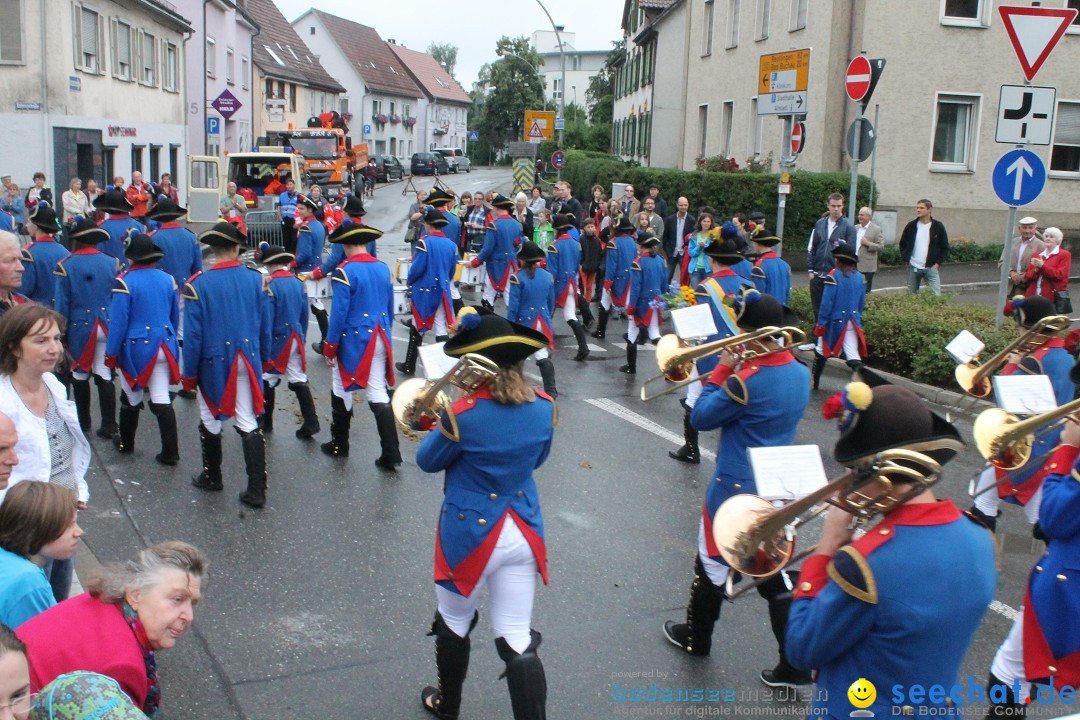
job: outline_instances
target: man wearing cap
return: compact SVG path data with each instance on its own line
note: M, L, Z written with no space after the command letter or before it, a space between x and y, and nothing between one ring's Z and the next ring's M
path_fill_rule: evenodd
M22 260L23 254L19 239L15 234L0 230L0 318L8 310L17 305L23 304L29 301L26 297L18 292L24 272Z
M581 263L581 244L571 233L575 223L571 216L564 214L556 214L553 220L554 229L557 236L554 243L549 247L547 255L547 268L554 278L555 284L555 305L563 309L563 317L571 329L577 342L578 352L574 361L584 361L590 352L588 347L585 327L591 325L593 318L587 302L580 304L584 325L577 320L577 308L578 300L581 296L578 289L578 280Z
M132 267L116 278L110 310L110 325L105 362L110 369L120 369L122 390L119 429L112 442L121 453L134 453L136 433L145 392L150 396L150 411L157 419L162 449L155 459L162 464L172 466L179 462L177 424L169 388L180 380L179 353L176 330L179 319L179 310L177 286L172 276L155 265L165 255L147 234L133 235L125 251Z
M605 338L608 320L613 307L624 308L629 290L629 277L630 269L637 255L637 248L635 240L635 228L629 217L625 213L609 231L614 235L607 243L605 249L605 271L597 329L591 336L601 339Z
M767 227L767 220L765 214L760 211L753 211L749 217L749 221L748 232L753 232L755 231L763 235L768 235Z
M781 447L792 443L809 399L809 372L781 343L781 336L752 341L746 348L762 354L749 363L741 363L738 355L728 351L723 352L691 414L692 426L700 431L721 430L713 481L709 482L699 524L698 547L685 623L666 622L663 629L668 640L692 656L707 656L710 652L714 625L719 616L725 587L733 570L725 561L712 531L718 508L730 497L743 493L756 494L757 490L747 451L751 447ZM778 646L779 662L774 668L761 671L761 680L771 687L794 687L811 684L810 673L797 670L789 661L785 641L787 618L795 576L780 572L756 588L759 594L768 601L770 622ZM773 297L745 287L731 300L739 332L749 332L772 326L779 327L799 324L796 314Z
M208 491L222 491L222 421L233 417L241 438L248 483L246 490L240 494L241 503L257 509L265 505L267 482L264 436L258 426L258 417L264 410L261 376L271 359L271 307L261 273L240 263L238 257L245 239L236 226L227 222L220 222L198 238L213 249L216 261L211 268L190 278L183 290L185 302L185 340L183 348L183 387L188 390L198 390L201 423L199 429L204 470L192 480L194 487Z
M507 317L512 323L531 328L543 334L548 340L548 346L538 350L533 356L540 372L546 394L557 397L554 368L549 354L554 348L554 337L551 326L556 300L554 279L550 271L538 266L545 260L545 251L533 241L524 241L516 252L521 269L510 277L507 307Z
M164 271L171 275L176 283L177 288L182 288L190 277L203 270L202 250L199 245L195 234L190 230L181 226L177 221L187 214L187 210L170 199L158 201L146 215L148 220L160 223L157 229L149 233L154 243L165 253L157 265ZM179 324L177 328L177 336L182 342L183 336L183 317L184 301L181 296L179 304Z
M296 208L296 233L295 262L297 274L306 277L321 269L326 236L326 228L315 216L319 205L309 196L298 194ZM320 343L325 339L328 322L328 314L323 303L320 290L325 290L326 283L320 283L319 279L312 278L305 282L306 289L312 313L315 317L320 331Z
M667 270L665 261L655 254L660 246L660 240L649 233L642 233L636 236L640 254L631 266L629 286L626 308L628 319L628 329L626 337L626 349L627 363L618 369L625 374L635 374L637 362L637 345L644 344L646 337L641 331L647 332L647 336L655 345L660 339L660 309L653 306L652 302L667 291Z
M751 279L757 289L762 292L777 298L781 303L787 304L790 295L791 267L774 250L775 246L781 242L780 238L771 235L751 234L751 241L754 252L757 256L751 271Z
M950 500L938 500L930 488L946 462L964 447L958 432L950 423L930 411L925 402L909 389L884 384L871 388L862 383L851 383L834 405L840 409L841 435L833 450L834 459L866 481L858 489L870 497L886 491L898 502L859 539L854 540L852 514L835 506L828 512L815 554L803 562L787 625L786 647L790 662L798 668L818 670L814 713L847 718L852 708L848 692L855 678L868 680L878 692L865 711L879 718L901 715L963 714L953 693L964 656L994 595L996 579L994 542L985 528L958 510ZM926 456L926 460L898 460L897 465L918 477L919 482L876 459L879 453L902 448ZM944 693L933 693L934 686L945 688Z
M294 179L290 177L285 182L285 190L279 194L275 203L279 220L281 221L283 230L283 245L289 253L295 254L297 249L296 214L297 210L298 196Z
M143 183L141 172L137 171L132 172L131 182L126 190L125 195L126 200L132 207L131 216L141 222L145 222L153 189L149 183Z
M434 331L436 343L449 340L450 319L454 317L452 307L451 289L457 261L457 249L454 243L442 233L442 229L448 224L445 218L437 209L429 208L424 216L424 235L417 240L408 273L407 282L411 296L412 320L408 322L410 335L404 362L395 363L396 370L409 375L414 374L420 346L423 341L423 335L430 330Z
M66 346L72 357L73 393L80 425L85 435L91 430L90 391L89 381L92 374L98 393L101 423L97 432L98 438L111 439L118 430L116 419L116 399L112 370L106 365L106 345L110 327L110 308L113 288L121 268L119 261L98 251L95 245L107 239L107 233L88 218L68 228L68 237L72 243L73 253L59 261L55 269L55 309L66 320Z
M120 260L123 267L127 268L127 261L124 252L125 243L130 235L144 232L143 224L129 217L133 207L127 200L124 193L118 190L108 190L96 203L96 210L106 213L106 219L99 224L109 235L109 239L99 244L98 249L102 252Z
M1019 233L1013 240L1012 251L1010 258L1006 259L1004 247L998 264L998 268L1007 263L1009 276L1007 292L1007 297L1011 298L1017 295L1024 295L1028 285L1025 274L1033 257L1047 248L1039 235L1037 218L1030 216L1025 216L1018 221Z
M61 229L53 209L45 203L38 203L27 220L27 229L32 239L31 244L24 248L22 260L24 267L22 282L19 292L32 300L53 308L55 296L55 270L58 262L69 255L69 251L56 241L54 234Z
M858 261L853 245L844 244L835 248L832 252L836 266L826 277L814 334L818 339L815 349L812 386L816 391L828 357L838 357L843 352L848 366L854 371L862 367L862 358L866 356L866 342L861 326L861 314L865 307L866 288L860 273L856 269Z
M261 423L262 432L273 432L273 411L275 406L276 390L284 374L288 381L288 388L295 393L304 423L296 432L296 437L304 439L313 437L321 428L306 372L306 360L305 343L308 326L309 310L308 298L304 284L287 268L296 259L282 247L263 244L260 249L260 261L269 271L267 287L271 309L271 359L263 373L264 412ZM304 244L302 233L298 245Z
M353 392L364 389L380 437L381 455L375 461L376 467L393 472L401 462L396 424L387 388L394 383L391 334L394 311L393 286L389 268L366 252L364 246L382 236L382 231L361 224L345 223L331 235L330 242L343 245L346 258L331 274L332 302L327 337L322 352L332 367L332 408L331 441L321 444L321 451L333 457L347 457L349 453L349 436L352 416Z
M508 280L513 270L515 249L521 241L521 225L508 213L514 206L513 201L500 194L495 194L491 203L498 213L492 226L486 230L482 250L470 261L473 268L485 265L485 286L482 296L482 304L491 311L498 296L505 292Z

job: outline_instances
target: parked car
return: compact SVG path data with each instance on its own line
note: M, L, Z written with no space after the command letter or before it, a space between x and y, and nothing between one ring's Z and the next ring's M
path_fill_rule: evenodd
M448 174L449 168L446 157L438 153L426 152L412 154L410 170L412 174L432 175L441 174Z
M461 170L471 173L471 163L469 159L460 148L436 148L435 152L447 158L448 165L451 172L457 173Z
M396 156L384 155L378 155L374 157L377 168L376 182L385 182L395 179L402 179L405 174L404 166Z

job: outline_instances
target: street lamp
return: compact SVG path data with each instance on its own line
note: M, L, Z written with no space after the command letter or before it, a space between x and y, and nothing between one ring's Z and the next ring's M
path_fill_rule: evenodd
M574 102L575 116L575 125L578 120L577 116L578 104L576 92L576 84L571 86L574 94L574 99L573 104Z
M536 0L545 13L551 23L556 35L559 46L561 61L560 101L558 117L564 124L565 110L566 62L565 49L561 33L565 26L556 25L547 9L541 0ZM559 148L563 148L563 137L564 129L559 129ZM557 179L561 181L561 169L558 169L557 175Z

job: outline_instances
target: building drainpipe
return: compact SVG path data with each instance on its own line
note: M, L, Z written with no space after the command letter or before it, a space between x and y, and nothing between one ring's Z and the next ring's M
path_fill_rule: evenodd
M47 68L47 39L45 13L45 0L39 0L41 55L41 84L43 136L45 140L45 162L48 163L53 154L53 146L52 135L49 129L48 91ZM50 174L55 168L50 166L49 170Z
M257 26L250 39L249 58L249 73L250 75L249 84L251 95L251 100L250 104L251 110L250 126L252 134L251 140L254 144L255 137L254 132L255 128L254 124L255 104L254 100L257 96L258 91L255 84L254 44L255 40L261 33L261 26ZM247 148L240 147L238 142L238 151L243 152L248 152Z
M211 0L204 0L202 10L202 23L203 47L202 60L203 98L200 115L202 119L203 132L204 136L204 155L209 155L209 135L207 123L208 83L207 84L206 61L207 45L205 41L207 25L207 6Z

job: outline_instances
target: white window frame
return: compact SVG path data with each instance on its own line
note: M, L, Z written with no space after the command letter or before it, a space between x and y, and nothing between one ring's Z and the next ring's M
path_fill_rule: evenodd
M768 39L770 30L772 7L772 0L757 0L756 14L755 19L755 41L762 41Z
M214 37L207 35L205 40L204 61L207 77L216 78L217 67L216 66L216 40Z
M1080 14L1078 14L1077 19L1066 29L1066 34L1075 35L1080 34ZM1067 9L1070 7L1069 0L1062 0L1062 7ZM1080 9L1080 3L1077 3L1077 8Z
M708 143L708 132L709 104L705 103L698 106L699 136L698 158L703 159L707 157Z
M168 41L164 41L162 49L162 54L163 60L161 72L162 83L161 84L163 91L174 93L179 93L180 67L180 62L179 47L175 44Z
M723 101L721 115L721 153L725 158L729 158L733 157L733 147L732 149L735 101L734 103L734 99Z
M139 29L137 36L137 45L138 51L136 56L137 60L136 67L138 72L137 82L142 85L150 87L157 87L160 81L159 62L158 58L159 38L148 32ZM146 74L149 68L151 77L147 81ZM148 39L150 44L149 53L146 46Z
M978 0L979 4L976 17L970 18L946 15L946 6L947 0L940 0L939 5L939 21L941 25L959 27L986 28L990 27L993 7L993 0Z
M742 0L728 0L727 27L727 35L725 49L733 49L738 47L740 28Z
M104 75L106 71L105 54L105 18L98 8L74 1L72 5L74 69L90 74ZM96 16L96 53L92 55L93 62L87 64L86 59L85 45L83 41L83 13L90 13Z
M135 34L133 26L127 22L114 17L110 19L110 40L112 63L112 75L122 81L129 82L137 79L134 72L136 52L134 38ZM127 49L126 68L120 51L121 40L126 35L127 41Z
M704 0L702 26L704 31L701 55L703 57L711 55L713 50L713 39L715 20L715 4L714 0Z
M983 102L983 95L979 93L944 91L935 92L928 155L928 168L932 172L973 174L976 170L979 135ZM971 105L966 136L967 155L963 163L934 161L933 156L939 111L942 102L963 102Z
M806 29L807 25L809 12L809 0L791 0L789 14L789 32L795 32Z
M225 59L225 71L227 84L231 85L235 85L235 51L230 47L226 46Z
M241 87L245 90L249 89L250 81L250 62L249 58L245 56L241 56Z
M757 114L758 102L758 97L753 95L750 99L750 121L749 125L750 131L750 157L756 160L760 158L762 154L763 140L763 116Z
M13 1L16 7L15 11L17 18L17 31L16 33L19 38L19 54L18 58L10 59L2 59L2 52L3 45L0 42L0 64L5 65L24 65L26 54L25 48L26 42L25 21L24 0L5 0L5 6ZM9 21L10 15L5 17L5 21Z
M1058 122L1061 117L1061 105L1066 104L1080 106L1080 99L1064 99L1058 98L1055 116L1055 124L1053 136L1049 151L1050 156L1047 162L1048 174L1050 178L1065 179L1071 179L1075 180L1080 179L1080 167L1075 171L1054 170L1050 169L1052 161L1054 147L1060 143L1055 142L1058 128ZM1080 145L1061 143L1063 145L1070 147L1080 147Z

